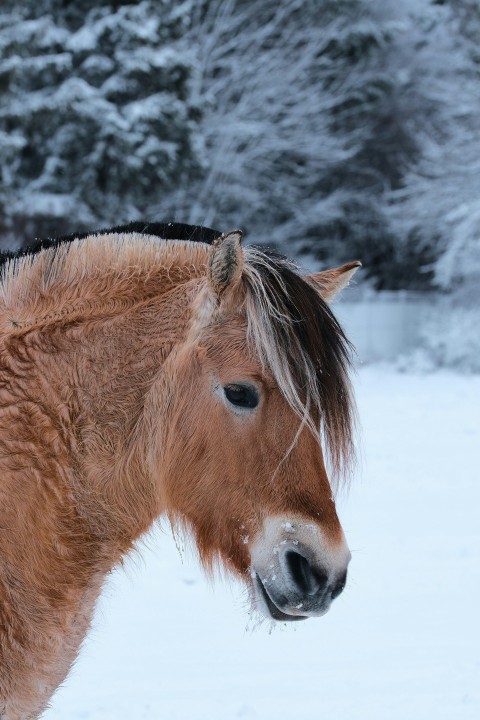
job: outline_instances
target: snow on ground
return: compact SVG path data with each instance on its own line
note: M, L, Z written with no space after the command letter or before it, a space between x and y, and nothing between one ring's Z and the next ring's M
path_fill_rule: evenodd
M363 432L363 462L349 496L340 502L340 513L353 555L347 588L325 617L270 630L268 624L254 628L248 618L245 594L236 583L207 583L192 557L182 559L167 533L156 532L139 558L130 559L125 570L115 571L104 593L91 632L76 667L54 699L44 720L321 720L477 720L480 716L480 485L478 463L480 451L480 378L444 373L414 376L379 367L362 369L356 381Z

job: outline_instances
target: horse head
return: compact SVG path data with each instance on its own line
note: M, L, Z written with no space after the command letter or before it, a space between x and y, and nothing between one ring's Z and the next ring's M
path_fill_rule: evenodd
M349 281L360 263L302 277L288 260L241 245L241 233L236 231L220 237L211 248L205 275L191 286L192 317L185 338L168 359L162 377L164 412L162 438L158 445L162 501L173 521L182 523L193 532L203 564L210 569L218 562L240 576L249 586L254 606L273 619L285 621L323 615L345 584L350 555L337 514L327 465L335 478L347 470L353 454L352 431L354 408L347 374L351 347L326 303Z

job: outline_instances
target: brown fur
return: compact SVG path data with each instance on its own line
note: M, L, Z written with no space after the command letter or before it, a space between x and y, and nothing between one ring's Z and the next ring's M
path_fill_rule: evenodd
M318 439L306 426L298 433L298 413L265 357L259 357L254 347L262 349L251 323L255 271L262 275L270 303L279 295L289 318L273 320L275 342L284 342L284 363L296 363L293 376L297 394L310 403L310 414L322 424L336 464L351 447L351 408L346 377L347 346L339 328L313 286L273 260L246 257L244 274L226 273L235 280L229 294L222 285L222 302L214 303L207 277L215 247L185 242L164 242L131 233L89 238L8 262L0 289L0 719L15 720L37 718L76 657L104 577L162 512L193 531L203 562L209 567L216 559L245 578L249 567L248 547L241 536L255 535L265 515L293 512L319 523L333 542L341 533ZM254 416L239 418L218 400L217 387L246 378L262 388L262 402ZM267 280L268 271L283 278L284 289Z

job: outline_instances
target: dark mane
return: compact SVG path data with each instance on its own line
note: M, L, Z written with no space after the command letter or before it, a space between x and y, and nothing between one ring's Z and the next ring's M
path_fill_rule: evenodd
M273 371L279 385L292 407L323 437L335 475L348 469L354 456L353 433L355 410L348 373L352 363L353 348L326 302L321 298L319 289L299 274L295 265L282 256L248 248L250 272L246 272L246 281L251 291L248 295L254 307L253 315L261 320L261 327L253 330L255 345ZM271 347L265 347L266 340Z
M180 223L152 223L136 221L128 224L116 226L112 228L104 229L73 234L56 238L35 239L32 243L16 251L1 251L0 256L0 266L4 264L9 260L36 254L47 248L58 247L89 236L97 236L105 234L122 233L135 233L155 236L164 240L180 240L210 244L223 233L210 228Z

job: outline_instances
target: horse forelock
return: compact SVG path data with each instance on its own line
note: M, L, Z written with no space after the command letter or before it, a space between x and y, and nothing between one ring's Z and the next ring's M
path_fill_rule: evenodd
M280 256L248 246L245 250L244 284L245 288L245 310L248 328L248 341L255 353L272 374L286 400L301 420L299 428L306 424L324 444L331 467L334 487L349 474L354 458L353 430L356 412L348 373L352 362L353 348L327 304L321 297L317 289L299 274L298 268L290 261Z

